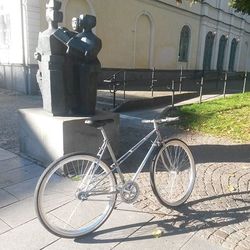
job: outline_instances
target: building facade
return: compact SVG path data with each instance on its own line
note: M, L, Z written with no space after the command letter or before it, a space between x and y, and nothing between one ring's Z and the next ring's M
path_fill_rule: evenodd
M95 30L97 36L101 38L103 43L103 48L99 56L103 68L148 69L177 70L181 68L188 70L209 70L250 71L249 53L250 49L250 16L237 13L229 7L227 0L206 0L201 3L190 6L187 0L178 6L174 0L61 0L64 19L61 25L71 29L71 18L83 14L89 14L97 16L97 26ZM35 89L35 80L36 62L33 57L37 45L38 33L47 28L45 13L46 0L11 0L17 3L10 6L6 1L0 0L0 69L1 79L0 86L17 89L23 92L32 93Z

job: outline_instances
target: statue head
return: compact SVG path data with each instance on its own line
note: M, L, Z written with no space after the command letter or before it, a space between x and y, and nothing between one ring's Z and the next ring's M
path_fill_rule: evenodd
M61 7L61 2L56 0L47 0L46 5L46 19L49 24L49 27L52 28L56 28L58 27L58 23L63 21L63 13L60 11L59 11Z
M60 10L61 6L62 5L60 1L56 0L47 0L46 3L46 8L51 8L56 10Z
M77 32L78 32L78 33L82 31L81 19L76 17L73 17L72 20L72 29Z
M96 17L91 15L84 15L86 16L81 15L80 18L82 21L81 20L82 26L82 28L86 31L91 31L96 25Z

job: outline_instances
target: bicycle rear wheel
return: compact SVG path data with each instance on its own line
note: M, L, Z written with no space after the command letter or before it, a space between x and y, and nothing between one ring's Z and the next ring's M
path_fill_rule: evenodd
M156 154L152 162L150 173L151 181L151 185L154 193L161 204L165 206L175 207L180 205L186 201L190 195L193 189L195 181L196 174L196 170L194 160L191 152L187 145L182 141L178 139L173 139L163 143L159 150Z
M105 163L94 157L87 155L74 153L76 154L67 155L54 162L48 167L40 178L37 185L35 193L35 206L38 217L43 225L51 232L61 237L72 238L83 236L95 230L102 225L109 216L112 211L115 204L117 195L116 188L116 180L114 174Z

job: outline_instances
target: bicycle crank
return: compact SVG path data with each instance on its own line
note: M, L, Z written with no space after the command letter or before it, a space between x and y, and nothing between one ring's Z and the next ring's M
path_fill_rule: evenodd
M138 198L139 194L139 187L137 183L129 181L130 182L125 183L121 189L120 191L120 195L122 200L123 201L130 204L131 203L132 203Z

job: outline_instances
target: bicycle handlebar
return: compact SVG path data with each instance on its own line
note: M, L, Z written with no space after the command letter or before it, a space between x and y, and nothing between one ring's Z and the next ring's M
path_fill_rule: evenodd
M179 117L167 117L163 119L144 120L140 121L143 123L154 123L154 122L158 124L165 123L165 122L168 123L176 121L180 120L179 119Z

